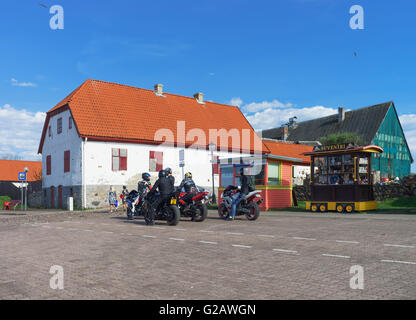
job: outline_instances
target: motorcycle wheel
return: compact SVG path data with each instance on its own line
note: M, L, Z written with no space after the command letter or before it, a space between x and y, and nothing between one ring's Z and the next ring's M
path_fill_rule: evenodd
M251 221L253 221L257 219L259 217L260 211L258 204L254 202L251 202L247 207L250 211L250 212L246 214L247 219Z
M179 208L175 205L171 205L170 207L169 205L169 210L171 211L172 215L168 221L167 219L167 224L173 226L174 226L178 224L180 219L180 212Z
M151 217L151 215L153 216L154 214L152 209L146 206L146 208L143 208L144 212L143 211L144 218L146 225L154 225L154 217Z
M208 214L208 209L206 205L205 204L201 204L197 206L196 210L197 214L194 217L194 221L199 222L201 222L205 220Z
M226 219L228 217L230 213L227 207L222 203L221 203L218 208L218 213L220 218L222 219Z

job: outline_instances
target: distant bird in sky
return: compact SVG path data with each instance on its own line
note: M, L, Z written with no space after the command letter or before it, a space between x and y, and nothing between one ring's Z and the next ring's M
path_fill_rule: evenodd
M41 3L39 3L39 5L45 8L49 8L47 6Z
M357 56L357 52L354 52L354 56Z

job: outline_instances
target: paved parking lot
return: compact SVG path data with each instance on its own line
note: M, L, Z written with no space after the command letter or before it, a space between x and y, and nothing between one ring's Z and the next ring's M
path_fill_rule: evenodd
M158 222L152 227L145 226L143 220L128 221L123 217L100 215L88 217L64 216L58 221L42 222L30 221L0 225L0 299L250 299L416 299L416 216L311 214L281 213L260 216L259 220L251 222L242 217L230 223L218 219L215 212L210 212L209 218L201 224L184 219L176 227L169 227L163 222ZM50 268L55 265L62 266L64 273L64 290L50 289ZM364 289L350 289L350 268L356 264L364 268Z

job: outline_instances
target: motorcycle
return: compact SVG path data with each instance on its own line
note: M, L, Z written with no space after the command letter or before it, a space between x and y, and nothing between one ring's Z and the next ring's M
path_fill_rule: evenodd
M208 210L207 205L209 192L204 190L203 188L198 188L188 193L177 190L178 198L178 206L182 217L191 217L192 221L201 222L205 220L208 214ZM192 193L192 198L188 200L186 196Z
M133 217L137 217L141 215L142 210L144 202L142 198L146 195L145 194L141 196L140 195L136 190L132 190L125 199L127 204L127 217L130 221ZM119 197L122 198L122 195Z
M180 219L180 211L177 205L177 201L175 193L173 193L154 210L154 220L163 220L167 221L167 224L174 226L178 224ZM144 216L145 222L147 225L151 224L152 220L149 216L153 213L152 207L151 209L152 205L160 196L159 192L150 196L148 194L144 199L142 210Z
M236 216L246 215L246 218L251 221L255 220L259 217L260 211L259 206L263 201L260 195L261 191L250 188L250 191L239 204L236 209ZM228 186L221 195L221 202L218 208L218 213L221 219L226 219L230 215L233 199L237 192L241 192L233 186Z

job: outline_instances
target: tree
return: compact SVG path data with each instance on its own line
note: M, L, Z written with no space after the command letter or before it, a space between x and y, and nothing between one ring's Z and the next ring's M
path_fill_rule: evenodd
M352 143L356 145L363 145L363 141L361 137L355 133L351 133L347 132L348 133L343 133L331 134L325 137L322 137L318 139L323 145L337 144L342 143Z

